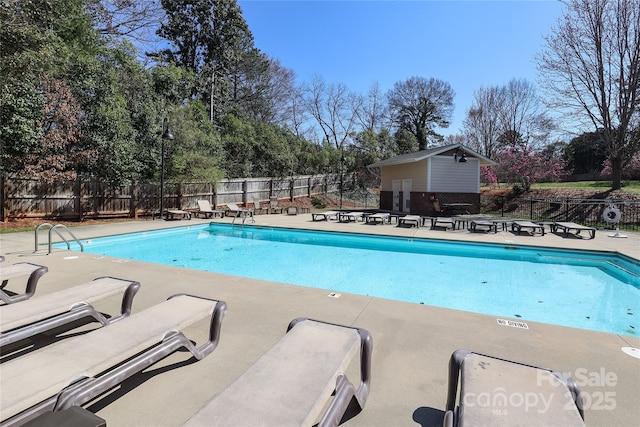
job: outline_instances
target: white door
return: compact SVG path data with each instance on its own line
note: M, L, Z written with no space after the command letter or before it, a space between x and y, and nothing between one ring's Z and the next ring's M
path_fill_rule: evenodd
M411 193L412 181L411 179L403 179L402 182L403 203L403 207L402 211L405 212L410 212L410 197Z
M395 211L400 211L399 194L402 188L402 184L401 180L394 180L392 181L393 203L393 210Z

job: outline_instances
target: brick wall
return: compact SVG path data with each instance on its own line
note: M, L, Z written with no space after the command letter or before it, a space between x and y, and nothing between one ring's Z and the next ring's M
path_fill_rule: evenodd
M469 213L480 213L480 193L438 193L412 192L410 200L411 213L421 215L435 215L436 213L430 195L435 193L435 197L439 200L441 205L449 203L469 203L473 206L468 209ZM393 191L381 191L380 196L380 209L389 210L393 210ZM400 200L402 200L402 192L400 192Z

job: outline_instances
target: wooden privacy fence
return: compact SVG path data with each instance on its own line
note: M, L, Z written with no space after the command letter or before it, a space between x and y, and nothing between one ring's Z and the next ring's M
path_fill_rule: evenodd
M22 217L72 219L148 215L159 211L160 187L159 183L143 183L139 182L119 188L112 188L96 179L80 177L74 181L58 184L47 184L40 180L10 177L2 177L2 185L1 216L2 220ZM253 204L257 201L268 201L272 198L286 200L336 192L340 190L340 176L335 174L318 175L277 178L254 178L221 180L215 183L181 183L165 182L163 206L167 209L196 209L198 200L205 199L217 206L222 206L227 203L235 203L243 205ZM354 179L351 175L345 175L344 182L345 186Z

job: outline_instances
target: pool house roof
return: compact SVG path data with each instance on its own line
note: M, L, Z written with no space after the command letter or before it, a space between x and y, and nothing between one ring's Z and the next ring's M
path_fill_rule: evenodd
M449 152L458 150L460 156L463 152L468 156L478 158L480 162L480 166L495 166L497 163L490 159L461 144L457 143L448 145L430 148L428 149L415 152L403 154L386 159L372 164L367 167L372 168L390 166L423 161L423 160Z

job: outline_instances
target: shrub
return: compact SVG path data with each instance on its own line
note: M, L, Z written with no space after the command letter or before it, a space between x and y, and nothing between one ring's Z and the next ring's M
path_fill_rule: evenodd
M311 201L312 205L316 208L318 209L322 209L326 207L326 205L324 201L316 197L313 197Z

